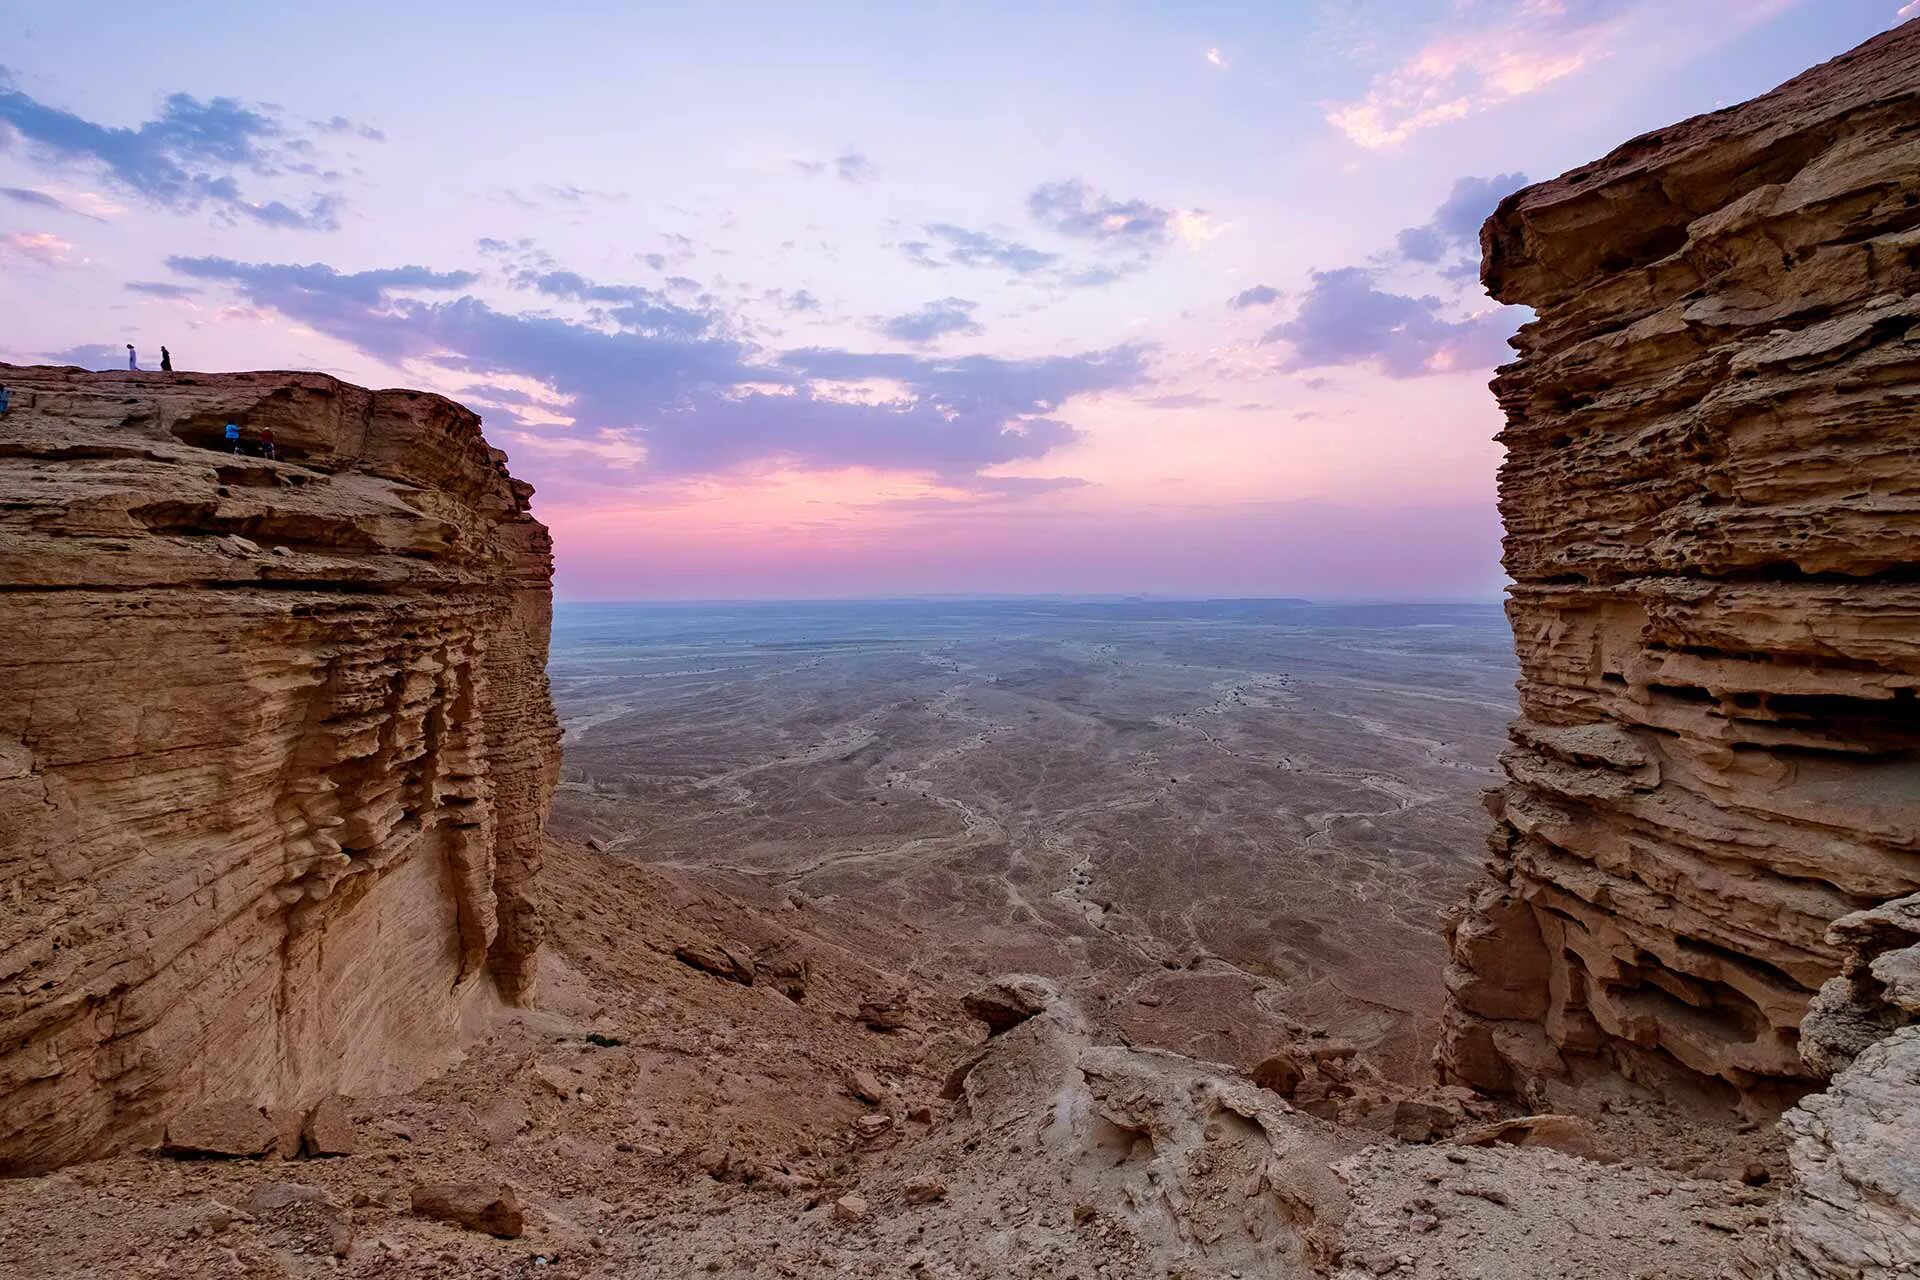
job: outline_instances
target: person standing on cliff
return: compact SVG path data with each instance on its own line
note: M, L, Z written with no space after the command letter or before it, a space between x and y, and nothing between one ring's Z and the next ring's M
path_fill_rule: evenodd
M10 410L10 393L4 385L0 385L0 417L6 417Z
M262 427L259 434L260 456L270 459L277 459L273 432L271 427Z
M242 453L241 430L237 423L229 421L225 426L225 438L232 452L236 455Z
M134 344L126 344L128 364L129 371L138 371L138 367L136 353Z
M166 346L162 345L160 349L161 357L160 368L162 372L172 372L173 370L170 353Z

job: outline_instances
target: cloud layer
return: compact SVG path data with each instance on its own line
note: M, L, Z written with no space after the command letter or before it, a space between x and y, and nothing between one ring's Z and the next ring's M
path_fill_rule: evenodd
M182 213L209 207L227 216L279 228L331 229L337 226L341 198L331 192L310 192L297 207L276 199L253 199L242 190L238 175L270 178L288 174L325 178L311 160L312 142L287 132L268 111L222 97L204 101L182 92L167 96L158 115L135 128L103 125L41 102L15 87L9 69L0 66L0 131L22 138L36 155L49 163L96 166L117 185L155 205ZM15 187L6 193L17 202L45 204L45 194ZM335 133L330 121L320 129Z
M255 306L268 308L390 363L416 360L483 379L530 380L550 390L548 409L574 424L560 437L580 451L584 475L603 481L697 474L776 462L818 468L867 467L931 474L961 485L985 485L984 468L1040 457L1077 437L1076 430L1052 415L1074 396L1135 387L1147 379L1144 349L1131 345L1075 355L1012 359L980 355L951 358L818 347L768 354L735 335L733 323L718 311L680 305L642 286L600 284L566 271L518 274L516 287L586 307L585 321L545 313L502 311L470 294L444 298L475 283L476 273L409 266L344 274L329 265L248 263L213 257L176 257L168 266L189 279L226 284Z

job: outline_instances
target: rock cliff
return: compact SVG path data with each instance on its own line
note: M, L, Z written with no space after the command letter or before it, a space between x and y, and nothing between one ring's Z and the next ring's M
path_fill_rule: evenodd
M544 675L550 607L550 541L473 414L436 395L360 389L319 374L143 374L0 366L13 403L0 432L0 895L0 1170L24 1170L156 1140L168 1118L199 1102L237 1099L272 1107L302 1106L325 1094L401 1088L446 1063L466 1020L526 991L542 934L530 890L557 765L557 734ZM233 454L222 437L227 421L275 438L277 458Z
M1493 795L1492 884L1454 929L1444 1073L1480 1087L1511 1091L1595 1069L1706 1089L1757 1112L1776 1112L1819 1079L1798 1051L1808 1001L1842 964L1829 925L1920 886L1920 299L1920 28L1910 23L1749 103L1634 139L1602 160L1507 198L1483 230L1483 280L1497 299L1534 308L1493 388L1507 415L1500 485L1512 621L1522 672L1503 789Z
M1920 23L1908 23L1754 101L1635 139L1602 160L1507 198L1483 230L1483 279L1494 297L1536 309L1493 387L1507 414L1501 487L1512 622L1523 676L1503 788L1492 795L1491 883L1450 928L1449 1007L1437 1065L1449 1079L1546 1100L1584 1077L1611 1072L1766 1119L1800 1098L1781 1123L1794 1174L1773 1228L1773 1274L1788 1280L1913 1274L1920 1265L1920 1174L1912 1162L1920 1069L1920 547Z

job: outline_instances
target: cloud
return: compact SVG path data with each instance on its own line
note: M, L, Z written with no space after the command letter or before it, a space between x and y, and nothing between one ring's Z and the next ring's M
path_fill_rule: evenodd
M606 208L626 204L631 197L624 191L595 189L566 184L537 184L526 188L502 188L502 192L509 200L526 209L542 212L570 211L583 212L592 208Z
M770 355L735 336L727 317L705 312L663 319L658 298L634 286L604 285L556 270L522 284L542 295L590 308L587 323L548 313L507 313L469 295L449 299L408 296L461 289L478 278L471 272L405 267L345 274L329 266L249 263L220 258L174 258L168 265L189 278L226 283L253 305L272 310L387 362L418 361L483 380L531 381L547 388L574 425L559 436L544 436L554 466L578 466L581 483L620 483L783 462L818 468L873 467L966 479L1001 463L1035 459L1076 438L1075 428L1053 416L1071 397L1138 386L1147 380L1145 349L1137 346L1025 360L810 348Z
M820 311L822 305L818 297L806 289L787 290L778 288L773 288L765 291L762 296L787 314L811 313Z
M1205 52L1204 57L1209 64L1217 68L1225 68L1227 63L1220 49L1216 47L1210 47Z
M125 284L123 288L128 291L170 300L182 300L200 295L204 291L195 287L163 282L132 281Z
M77 212L69 207L66 203L51 195L36 189L8 187L0 189L0 196L15 203L46 210L66 213Z
M840 180L857 184L875 180L878 176L878 169L869 158L860 152L850 150L828 161L805 159L794 159L793 165L808 176L819 176L830 171Z
M19 258L45 266L57 266L65 261L73 248L72 243L50 233L40 232L0 232L0 259Z
M7 69L0 66L0 124L25 139L37 156L50 163L98 165L120 186L161 207L184 213L210 206L226 216L281 228L332 229L338 226L339 198L333 194L311 193L300 208L275 199L253 200L242 192L236 174L264 177L312 170L300 156L307 143L289 136L268 113L226 97L203 101L182 92L167 96L157 117L133 128L102 125L43 103L16 88Z
M607 306L595 310L623 329L652 335L688 339L701 337L716 328L715 314L679 305L658 291L639 285L599 285L574 272L556 270L539 273L523 273L515 277L515 283L552 297Z
M1278 301L1283 295L1281 290L1263 284L1250 287L1229 299L1229 305L1235 309L1245 309L1253 307L1270 305Z
M1116 200L1077 180L1068 180L1040 185L1028 197L1028 212L1042 225L1064 236L1089 240L1103 245L1156 248L1168 241L1177 213L1140 199Z
M380 129L354 121L342 115L335 115L327 120L309 122L317 132L340 134L349 134L364 140L383 143L388 140L386 134Z
M917 310L886 319L878 327L883 334L898 341L924 345L953 334L979 335L984 330L971 316L978 306L976 302L956 297L949 297L926 303Z
M1019 275L1032 275L1052 267L1060 261L1060 255L1044 251L988 233L945 223L936 223L925 226L925 232L939 242L937 247L945 263L972 268L989 267L1007 270ZM901 246L909 257L922 265L938 266L943 264L932 257L937 246L924 241L911 241Z
M1469 250L1477 257L1480 225L1491 215L1501 199L1527 183L1526 174L1515 172L1485 178L1466 176L1456 180L1449 195L1426 224L1401 230L1395 244L1399 255L1409 261L1432 264L1457 251Z
M84 344L57 351L43 353L42 357L47 363L57 365L72 365L95 371L122 369L126 367L125 347L106 344Z
M1311 273L1311 285L1293 318L1269 328L1261 341L1289 343L1292 351L1283 368L1293 370L1368 364L1397 379L1496 365L1509 354L1504 341L1513 331L1520 308L1504 308L1457 320L1447 319L1444 301L1434 296L1413 297L1379 289L1375 272L1360 266Z
M1422 131L1531 95L1608 55L1610 42L1638 0L1498 0L1488 21L1474 28L1451 30L1421 47L1402 63L1376 76L1359 100L1328 105L1324 118L1355 143L1373 150L1393 147Z
M1218 398L1198 393L1183 393L1150 398L1142 402L1151 408L1172 410L1202 407L1218 403Z

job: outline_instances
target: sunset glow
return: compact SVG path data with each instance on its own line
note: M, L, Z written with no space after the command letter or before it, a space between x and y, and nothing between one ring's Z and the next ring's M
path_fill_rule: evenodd
M0 62L0 359L123 367L129 341L152 368L165 342L180 369L315 368L364 384L437 389L476 408L556 534L563 599L786 597L955 592L1130 592L1493 599L1501 588L1493 498L1498 412L1484 387L1522 313L1490 304L1477 287L1477 227L1499 198L1657 124L1744 98L1895 23L1898 0L1414 0L1104 9L1098 17L1025 7L677 6L337 5L327 15L194 5L123 41L124 9L82 0L27 0Z

